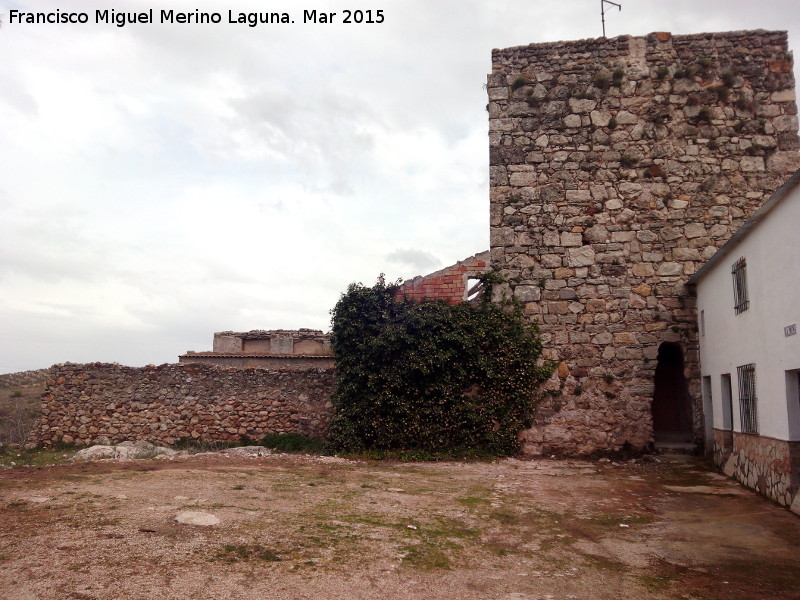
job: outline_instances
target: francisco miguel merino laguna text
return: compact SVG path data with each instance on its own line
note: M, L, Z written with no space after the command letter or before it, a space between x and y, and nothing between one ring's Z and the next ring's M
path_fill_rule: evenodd
M312 10L303 10L303 23L329 23L340 22L346 24L378 24L384 21L384 10L344 10L340 13ZM59 9L49 12L26 12L13 9L9 11L9 24L84 24L89 23L89 12L66 12ZM155 9L139 12L124 12L111 9L95 11L94 23L115 24L118 28L130 24L145 24L154 23ZM222 15L217 12L203 12L197 10L185 12L172 10L159 10L159 23L184 24L218 24L222 22ZM287 12L239 12L227 10L228 24L245 24L251 27L263 24L295 23Z

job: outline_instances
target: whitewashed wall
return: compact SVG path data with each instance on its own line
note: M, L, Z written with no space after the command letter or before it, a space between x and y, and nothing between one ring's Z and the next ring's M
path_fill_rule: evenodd
M760 435L788 441L800 441L800 396L797 389L797 373L791 374L787 387L787 371L800 368L800 334L785 336L784 327L800 323L800 185L796 182L786 196L712 267L700 279L697 286L702 376L710 376L714 428L723 429L721 374L730 373L731 379L733 431L741 431L739 408L737 367L755 362L758 429ZM750 306L748 310L736 315L734 309L734 295L731 268L740 257L746 257Z

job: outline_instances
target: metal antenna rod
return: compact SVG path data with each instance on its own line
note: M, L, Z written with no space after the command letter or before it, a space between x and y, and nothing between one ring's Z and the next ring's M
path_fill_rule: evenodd
M619 4L610 0L601 0L601 16L603 36L604 37L606 36L605 29L605 4L610 4L618 7L619 11L621 11L621 4Z

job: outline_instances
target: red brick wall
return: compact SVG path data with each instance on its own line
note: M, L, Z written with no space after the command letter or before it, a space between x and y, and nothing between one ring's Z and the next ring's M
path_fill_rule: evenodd
M488 269L489 252L484 252L471 257L429 275L416 277L403 283L397 293L398 297L405 297L418 300L425 298L446 300L452 304L466 300L468 280L477 277Z

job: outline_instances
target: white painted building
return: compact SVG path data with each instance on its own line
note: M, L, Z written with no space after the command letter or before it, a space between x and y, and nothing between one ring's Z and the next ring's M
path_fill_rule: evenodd
M800 320L800 174L799 170L774 194L687 283L696 288L701 367L707 446L713 449L715 462L728 474L780 503L800 512L800 343L797 325Z

